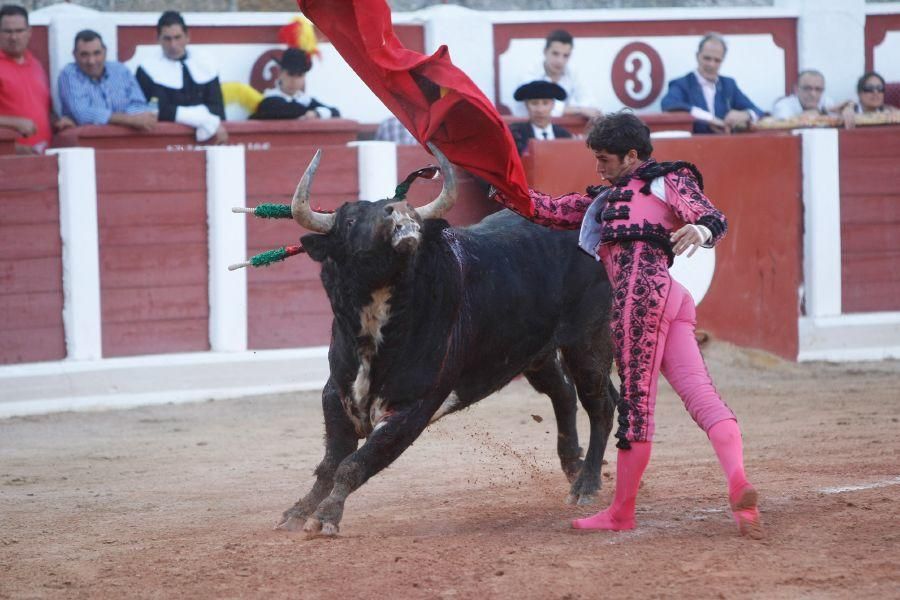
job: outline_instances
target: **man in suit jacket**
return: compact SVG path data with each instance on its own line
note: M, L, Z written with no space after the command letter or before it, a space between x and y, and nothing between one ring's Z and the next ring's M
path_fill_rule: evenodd
M515 92L514 99L525 103L529 118L527 122L511 123L510 128L520 156L524 153L531 139L546 140L562 138L571 138L572 134L564 128L551 123L551 115L556 100L565 100L567 95L564 89L556 83L540 80L536 80L520 86Z
M727 50L724 39L719 34L711 33L703 37L698 47L697 58L698 67L696 71L674 80L670 81L668 91L661 101L662 111L688 111L695 118L693 129L694 133L729 133L734 130L747 129L751 123L755 121L764 114L738 87L734 79L718 75Z

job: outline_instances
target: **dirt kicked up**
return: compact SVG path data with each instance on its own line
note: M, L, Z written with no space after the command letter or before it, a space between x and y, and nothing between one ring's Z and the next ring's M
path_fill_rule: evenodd
M761 493L766 538L758 542L739 537L728 513L724 480L709 444L668 387L662 386L658 409L658 438L638 501L638 529L621 533L571 531L568 520L600 509L564 505L567 485L555 458L555 428L549 400L519 381L472 409L437 423L398 461L349 497L339 538L306 540L302 534L271 530L277 519L312 484L312 471L321 457L323 426L317 393L96 413L64 414L0 421L0 598L550 598L897 598L900 589L900 362L797 365L714 341L704 349L715 381L743 426L748 473ZM600 504L611 497L616 450L609 444Z

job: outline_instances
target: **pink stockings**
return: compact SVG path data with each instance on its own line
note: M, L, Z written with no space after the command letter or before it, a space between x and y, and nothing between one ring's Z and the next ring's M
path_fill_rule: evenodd
M718 422L708 430L708 436L718 458L727 479L731 509L741 534L756 539L762 538L762 530L759 513L757 506L758 494L751 484L747 481L744 470L741 432L736 421L731 419Z
M727 419L714 424L707 433L727 479L731 509L741 534L756 539L763 537L757 505L757 492L747 480L744 471L741 434L735 419ZM633 530L636 500L642 475L649 462L652 442L631 442L631 450L618 450L617 461L616 486L613 502L610 507L588 518L573 520L572 527L578 529L609 530Z
M581 529L629 530L635 527L634 515L637 495L642 475L650 459L652 443L648 442L632 442L630 450L618 450L617 459L616 484L614 499L610 507L588 518L574 520L572 524L573 528Z
M689 292L669 276L665 251L643 240L601 246L600 254L615 289L611 317L617 364L622 385L618 410L618 462L614 500L609 508L591 517L573 521L573 527L581 529L625 530L634 528L635 503L642 475L649 461L655 427L654 412L659 374L663 374L681 399L692 418L707 433L728 481L730 506L742 534L761 538L756 492L747 481L744 473L741 435L733 413L722 400L712 382L695 338L696 310Z

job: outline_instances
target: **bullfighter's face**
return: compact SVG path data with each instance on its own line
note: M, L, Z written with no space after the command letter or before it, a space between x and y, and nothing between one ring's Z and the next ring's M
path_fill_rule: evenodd
M597 172L600 177L614 184L620 178L632 172L641 162L638 158L636 150L632 149L622 157L604 150L594 150L594 155L597 161Z

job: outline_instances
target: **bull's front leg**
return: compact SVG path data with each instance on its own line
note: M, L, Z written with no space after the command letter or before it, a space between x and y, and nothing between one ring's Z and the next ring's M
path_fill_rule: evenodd
M342 461L335 474L333 488L327 498L322 501L303 527L308 536L324 535L332 536L338 533L346 498L371 477L388 466L406 450L419 436L428 424L431 415L434 411L435 403L426 401L421 403L414 402L415 407L395 412L380 423L360 448Z
M321 502L330 494L334 486L335 473L343 460L357 449L358 437L351 421L343 410L338 391L330 377L323 390L322 402L325 421L325 456L315 470L316 480L311 490L282 515L275 529L299 530Z

